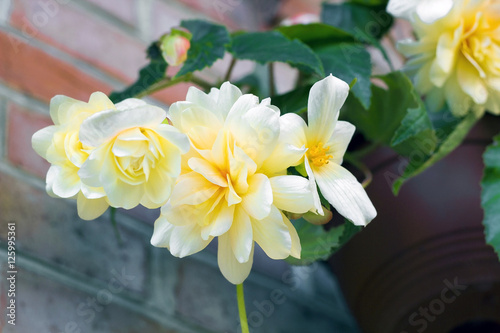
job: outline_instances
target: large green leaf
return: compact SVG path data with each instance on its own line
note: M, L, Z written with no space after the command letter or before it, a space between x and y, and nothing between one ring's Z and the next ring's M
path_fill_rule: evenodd
M355 3L362 5L371 6L383 6L384 8L387 6L388 0L350 0L350 2Z
M372 142L390 145L395 134L403 121L408 114L409 110L417 108L419 104L411 81L402 72L393 72L383 76L376 77L384 83L386 87L382 87L372 84L371 88L372 96L372 100L369 108L365 109L358 99L349 96L345 104L340 116L353 123L364 136Z
M324 3L322 8L321 17L321 21L325 23L341 29L350 33L360 40L370 42L374 39L380 39L389 29L392 26L393 20L392 16L385 11L385 5L367 6L356 3L350 3L334 4Z
M482 190L481 197L481 202L484 212L484 218L483 222L485 229L486 242L492 246L500 259L500 135L497 135L494 139L493 144L489 146L483 156L485 167L484 174L481 183Z
M177 77L200 70L212 65L216 60L221 59L224 55L226 48L230 43L230 37L228 31L224 26L215 24L201 20L187 20L181 22L181 26L187 29L192 35L191 44L188 52L186 61L176 76Z
M358 43L339 43L315 50L323 64L325 74L332 74L349 83L356 79L356 83L351 90L354 95L359 99L364 108L369 108L371 101L371 84L370 80L371 72L371 60L370 55L362 45Z
M152 86L165 78L166 70L168 66L162 55L161 51L155 42L148 47L147 52L147 56L151 62L139 71L139 78L131 85L121 92L112 92L108 97L115 103L116 103L128 98L140 96Z
M297 259L289 256L286 260L289 264L298 265L308 265L319 260L326 260L355 234L362 228L355 226L351 223L346 221L344 224L332 228L326 231L323 226L314 225L301 218L293 222L294 225L298 233L302 248L301 255L301 259Z
M322 23L312 23L310 24L299 24L279 27L277 30L290 39L298 39L313 48L318 46L322 46L342 42L352 42L356 40L351 34L330 25Z
M417 150L414 151L415 155L413 159L410 154L407 167L401 176L393 184L393 191L396 195L398 193L403 183L409 179L419 174L452 152L456 147L460 145L472 127L477 121L477 117L472 112L463 118L458 120L449 117L449 111L439 113L441 120L433 122L434 132L438 140L438 144L436 150L430 155L426 156ZM443 119L450 119L444 122Z
M323 77L324 73L322 65L319 59L316 55L307 45L296 39L291 41L281 33L277 31L271 31L267 32L258 32L242 33L233 37L231 51L235 58L253 60L262 64L272 62L284 62L303 70L316 73Z

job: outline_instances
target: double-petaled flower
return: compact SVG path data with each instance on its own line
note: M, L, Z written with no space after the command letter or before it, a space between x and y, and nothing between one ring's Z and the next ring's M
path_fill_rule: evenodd
M415 85L419 92L425 95L429 106L433 109L440 109L446 102L454 115L463 116L471 110L479 116L486 110L494 114L500 114L500 1L496 0L390 0L388 6L388 11L395 16L402 17L410 20L417 36L417 41L404 41L399 44L400 51L410 58L406 66L407 71L415 77Z
M169 116L174 126L187 134L191 142L191 151L182 157L182 172L173 190L169 201L162 209L161 216L156 220L151 243L156 246L167 247L174 256L183 257L204 249L214 237L218 237L218 264L223 274L230 282L237 284L246 279L252 266L255 241L271 259L283 259L289 256L300 258L301 247L297 232L283 212L304 213L314 208L311 184L306 178L287 174L287 168L298 163L306 148L282 144L281 131L283 127L278 109L270 104L269 98L260 102L256 96L249 94L243 95L237 87L225 82L220 89L212 89L208 95L193 87L189 91L185 102L177 102L170 107Z

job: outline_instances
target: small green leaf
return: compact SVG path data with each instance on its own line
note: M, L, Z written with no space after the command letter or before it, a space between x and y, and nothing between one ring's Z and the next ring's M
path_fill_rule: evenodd
M370 55L362 45L358 43L340 43L315 50L323 64L325 75L332 74L347 82L352 82L355 78L357 81L351 91L360 101L364 108L369 108L371 101L371 84L370 80L371 72L371 60Z
M181 26L187 29L192 35L190 47L188 51L187 58L179 72L177 73L176 78L186 74L201 70L211 65L217 60L223 58L226 48L226 46L230 44L230 37L228 31L224 26L215 24L201 20L187 20L181 22Z
M312 48L342 42L354 42L355 38L351 34L330 25L322 23L311 23L309 24L299 24L279 27L277 30L290 39L298 39Z
M139 71L139 78L131 85L121 92L112 92L108 97L115 103L116 103L128 98L136 97L140 96L152 86L165 78L166 70L168 66L163 57L161 51L155 42L148 47L147 52L147 56L151 62Z
M239 34L233 37L231 51L235 58L253 60L259 63L280 62L285 62L302 70L306 69L310 72L316 73L323 77L324 73L322 65L319 59L316 55L307 45L296 39L291 41L281 33L277 31L271 31L267 32L252 32Z
M301 259L297 259L292 257L289 257L285 260L292 265L308 265L319 260L326 260L344 244L356 233L362 228L355 226L351 223L347 221L343 224L332 228L326 231L323 226L314 225L301 218L293 222L294 225L298 233L302 248L301 255Z
M350 3L334 4L324 3L322 8L321 17L321 21L328 24L343 30L351 34L361 41L370 43L381 38L389 29L393 23L393 17L385 11L385 5L368 6L357 3Z
M409 179L419 174L449 154L458 146L459 146L470 130L477 121L477 118L472 111L466 116L458 121L452 119L447 123L434 122L435 134L439 140L437 148L434 153L429 156L424 157L420 156L414 159L410 158L409 162L402 176L393 183L393 191L396 195L398 193L403 183ZM449 127L451 123L453 126Z
M483 156L483 159L485 166L484 174L481 183L482 190L481 197L481 204L484 211L484 218L483 223L485 230L486 242L492 246L500 259L500 134L493 139L494 142L488 147Z

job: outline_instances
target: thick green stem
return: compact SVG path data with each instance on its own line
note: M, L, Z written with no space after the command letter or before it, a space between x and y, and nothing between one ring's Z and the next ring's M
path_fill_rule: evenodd
M230 81L230 78L235 65L237 60L236 58L233 58L231 61L230 65L223 80L223 82Z
M240 321L241 325L242 333L249 333L248 321L247 318L245 305L243 284L239 284L236 286L237 292L237 298Z

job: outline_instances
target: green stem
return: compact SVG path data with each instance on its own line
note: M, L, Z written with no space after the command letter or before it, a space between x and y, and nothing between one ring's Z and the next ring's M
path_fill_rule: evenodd
M361 184L364 188L368 187L371 182L372 182L373 178L373 176L371 170L363 163L351 155L346 154L345 156L344 154L344 159L362 172L363 172L365 178Z
M114 230L115 236L117 240L120 247L123 245L123 244L120 232L119 231L116 220L116 208L114 207L110 207L110 220Z
M182 82L191 82L201 87L206 91L210 90L212 85L206 81L200 78L196 77L191 74L187 74L180 77L173 79L170 77L166 77L154 84L149 87L149 88L134 96L136 98L141 98L152 94L158 91L162 90L166 88Z
M273 97L275 94L274 75L274 67L272 62L270 62L268 66L269 76L269 93L270 97Z
M237 297L238 307L242 332L243 333L249 333L248 321L247 318L245 305L243 284L241 283L236 286L237 292Z
M233 58L231 61L230 65L227 71L225 76L224 77L223 82L230 81L230 78L235 65L237 60L236 58Z

